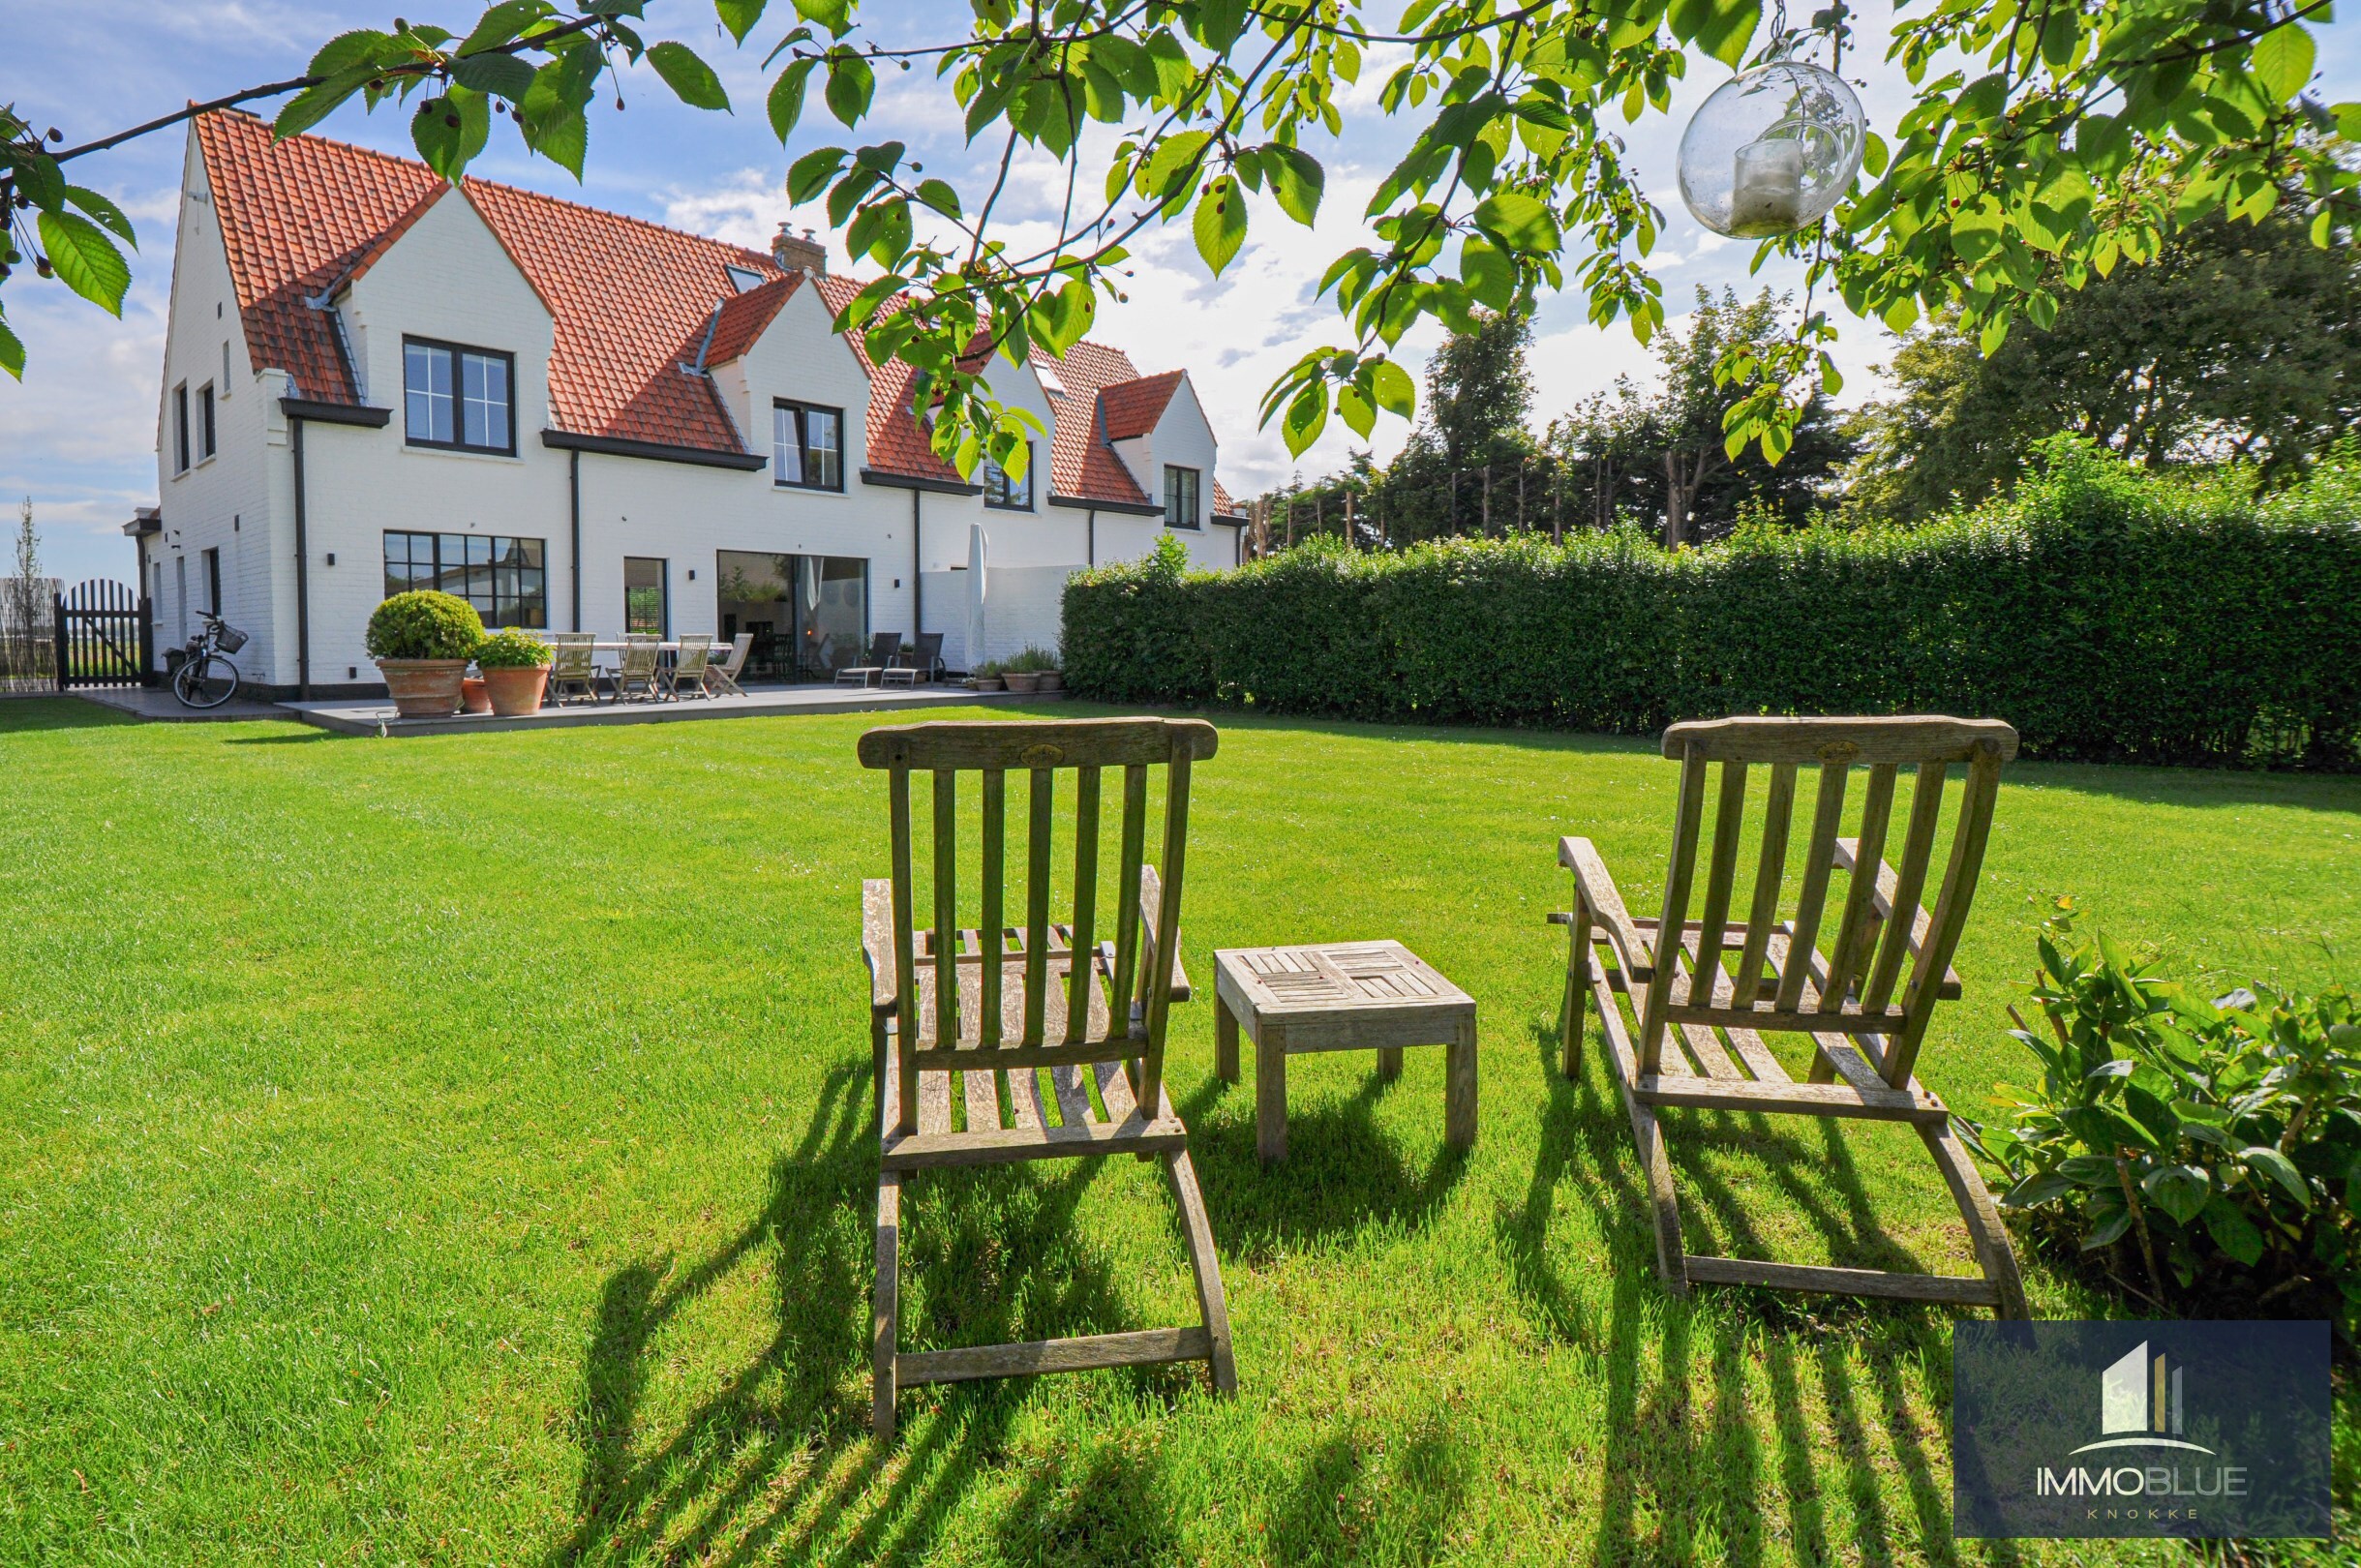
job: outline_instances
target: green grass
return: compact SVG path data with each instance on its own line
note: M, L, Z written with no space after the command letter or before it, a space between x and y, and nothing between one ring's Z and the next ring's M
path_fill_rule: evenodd
M866 1341L874 1172L857 885L884 868L884 785L853 764L858 716L376 741L278 724L133 725L77 703L0 703L0 1562L1142 1561L1807 1562L2115 1560L2085 1544L1954 1545L1950 1536L1949 1317L1937 1312L1706 1289L1684 1304L1660 1290L1626 1126L1596 1050L1579 1084L1556 1078L1560 832L1589 832L1643 909L1661 876L1675 769L1643 744L1539 736L1225 721L1221 755L1198 770L1184 935L1190 970L1209 980L1213 946L1396 934L1477 996L1483 1028L1481 1141L1465 1160L1441 1146L1441 1053L1417 1050L1390 1088L1353 1052L1290 1064L1290 1161L1268 1173L1253 1158L1253 1091L1213 1081L1210 1001L1176 1009L1171 1090L1190 1125L1229 1292L1242 1393L1215 1402L1193 1371L1108 1373L915 1392L890 1452L866 1437ZM1985 883L1922 1073L1970 1115L2024 1066L1999 1030L2027 971L2037 898L2068 891L2113 934L2159 943L2209 970L2309 985L2350 975L2361 929L2361 779L2017 765L2006 775ZM1186 1256L1153 1166L1120 1161L920 1179L907 1191L906 1346L1193 1321ZM1906 1131L1680 1113L1669 1118L1692 1249L1962 1272L1973 1266L1941 1181ZM2105 1305L2034 1265L2037 1312L2087 1316ZM2356 1424L2346 1402L2339 1493L2351 1498Z

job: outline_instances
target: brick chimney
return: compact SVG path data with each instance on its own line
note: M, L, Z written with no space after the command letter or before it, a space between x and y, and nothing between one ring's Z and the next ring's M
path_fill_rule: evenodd
M811 227L804 228L800 238L791 233L789 226L783 221L772 242L772 251L774 260L782 270L793 273L800 271L816 277L826 274L826 248L815 239Z

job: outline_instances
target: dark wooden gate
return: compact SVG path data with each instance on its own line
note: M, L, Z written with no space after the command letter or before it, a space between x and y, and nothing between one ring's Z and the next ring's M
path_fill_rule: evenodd
M147 683L154 663L152 602L121 582L92 579L58 596L54 607L57 678L60 688L135 686Z

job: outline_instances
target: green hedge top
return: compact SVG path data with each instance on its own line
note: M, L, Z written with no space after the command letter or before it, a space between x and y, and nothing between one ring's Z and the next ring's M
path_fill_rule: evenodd
M1651 734L1680 719L1744 713L1950 711L2010 720L2030 754L2093 759L2354 766L2361 726L2361 467L2329 467L2295 490L2259 501L2237 474L2195 481L2152 478L2072 443L2052 443L2044 469L2008 499L1910 531L1753 533L1703 551L1665 552L1635 533L1435 542L1366 556L1326 540L1226 573L1186 574L1154 559L1077 573L1066 590L1062 652L1070 690L1104 702L1238 705L1277 712Z

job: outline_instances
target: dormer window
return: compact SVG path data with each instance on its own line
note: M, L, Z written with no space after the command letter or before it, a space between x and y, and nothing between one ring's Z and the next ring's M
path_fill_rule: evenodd
M1199 494L1200 471L1192 467L1165 466L1165 516L1169 528L1200 528Z
M774 405L773 483L781 487L832 491L842 490L842 438L843 421L842 410L779 400Z
M1032 510L1032 459L1033 443L1029 440L1025 442L1026 456L1025 471L1022 478L1014 480L1000 465L987 458L979 465L978 478L983 486L984 505L992 508Z
M406 337L404 343L407 442L413 446L513 455L515 450L512 412L513 356L506 353Z
M725 271L736 292L742 293L759 286L767 281L763 275L750 269L732 265L725 265Z

